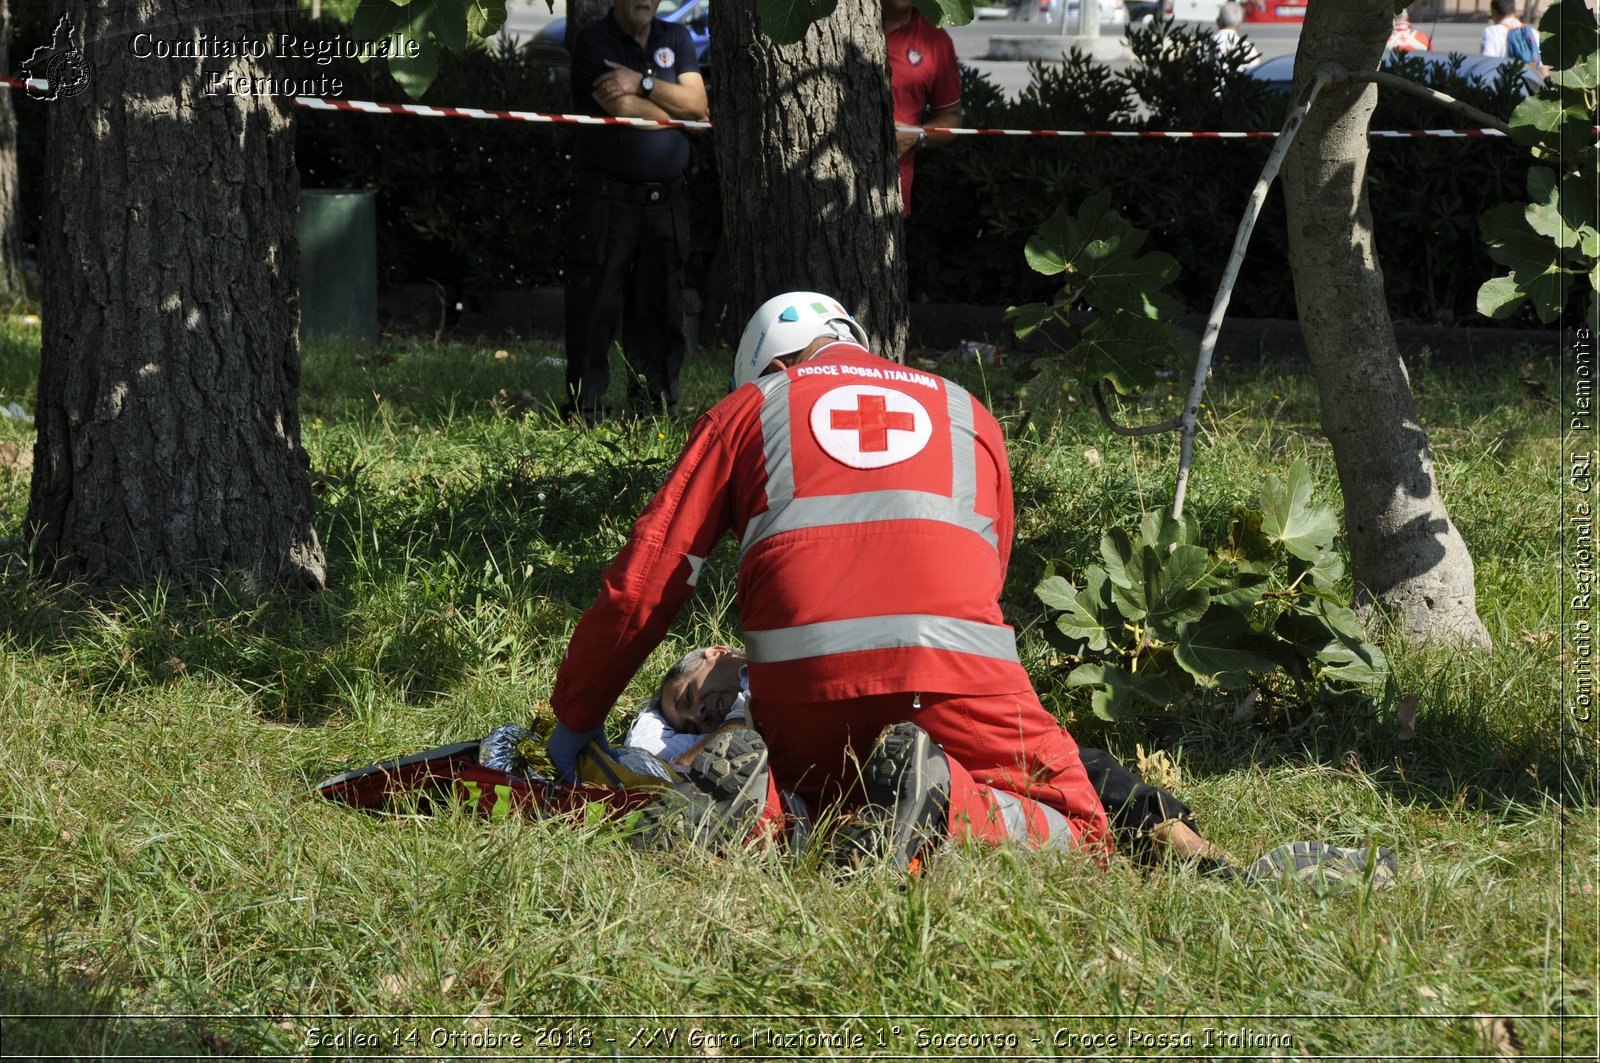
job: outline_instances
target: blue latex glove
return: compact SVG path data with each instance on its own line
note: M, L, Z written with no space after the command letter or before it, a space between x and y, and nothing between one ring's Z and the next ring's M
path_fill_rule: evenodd
M560 783L571 784L576 781L576 760L578 755L590 742L597 741L609 755L610 749L603 737L603 727L576 733L558 722L547 743L547 750L552 767Z

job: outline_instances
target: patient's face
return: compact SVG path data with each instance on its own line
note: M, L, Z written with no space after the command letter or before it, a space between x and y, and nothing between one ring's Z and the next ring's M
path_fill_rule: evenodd
M711 647L706 663L669 683L662 689L661 712L668 723L679 733L696 734L709 734L721 726L741 691L740 669L744 663L743 655L725 647Z

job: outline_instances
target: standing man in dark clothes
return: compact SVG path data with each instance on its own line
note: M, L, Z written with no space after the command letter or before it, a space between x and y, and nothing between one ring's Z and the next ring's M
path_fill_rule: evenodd
M675 409L685 346L682 297L689 242L688 195L683 173L690 153L685 130L599 125L578 127L576 145L577 174L571 219L565 304L568 401L562 411L594 422L605 415L609 349L621 323L623 351L631 370L629 404L638 411ZM689 29L653 17L662 0L613 0L612 12L579 31L570 68L574 107L591 115L654 119L705 120L708 101Z

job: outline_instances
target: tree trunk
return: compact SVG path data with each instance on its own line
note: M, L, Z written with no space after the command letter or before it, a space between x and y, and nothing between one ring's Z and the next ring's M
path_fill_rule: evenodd
M22 262L22 255L17 213L19 208L15 110L12 101L12 90L0 89L0 301L14 301L26 296ZM0 0L0 76L10 76L9 56L12 40L12 23L8 0Z
M1323 429L1332 445L1343 494L1358 602L1381 605L1412 640L1488 648L1490 639L1475 610L1474 565L1460 534L1450 520L1435 477L1426 432L1421 427L1387 311L1382 274L1376 257L1367 185L1368 127L1378 88L1347 84L1324 88L1284 163L1283 183L1289 226L1289 251L1300 321L1320 397ZM1392 23L1390 0L1311 0L1300 40L1294 72L1297 95L1322 63L1331 61L1351 70L1376 70Z
M159 577L185 585L215 576L242 576L248 586L322 587L325 576L299 422L297 182L288 100L268 95L205 95L204 69L257 78L276 73L260 60L133 58L128 43L143 30L158 41L205 32L218 39L264 41L284 23L276 4L237 6L224 0L95 0L65 5L88 63L89 83L81 94L49 102L47 165L53 185L42 230L43 336L34 473L27 523L39 575L123 585Z
M904 236L893 133L892 106L879 0L840 0L834 14L813 24L796 44L777 45L759 31L753 4L725 2L713 5L711 41L716 84L713 116L730 290L729 316L737 331L762 300L788 290L813 290L836 296L865 326L876 353L901 360L908 335Z
M610 14L613 6L611 0L566 0L566 16L564 44L570 55L577 34L584 25Z

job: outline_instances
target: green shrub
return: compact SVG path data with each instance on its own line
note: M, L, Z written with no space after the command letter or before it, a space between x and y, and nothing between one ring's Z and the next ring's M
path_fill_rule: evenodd
M1173 294L1194 308L1211 303L1246 201L1271 147L1270 140L1158 140L1006 137L961 139L919 164L909 234L912 298L929 301L1010 304L1047 299L1051 285L1028 269L1022 248L1037 226L1061 204L1075 205L1099 187L1112 189L1112 208L1152 236L1151 245L1178 258L1182 272ZM1032 83L1010 103L978 73L963 72L965 124L992 128L1119 129L1243 131L1278 129L1288 100L1209 52L1209 33L1159 25L1128 35L1139 64L1117 73L1074 50L1062 65L1033 64ZM1474 309L1475 285L1496 271L1477 235L1474 220L1480 212L1520 193L1527 161L1501 138L1374 140L1370 168L1374 222L1392 315L1398 320L1481 323ZM1281 197L1273 193L1259 222L1232 301L1233 312L1246 317L1296 317ZM1455 65L1434 66L1397 54L1385 66L1493 114L1507 117L1518 102L1518 69L1509 65L1492 85L1470 82ZM1373 119L1373 129L1449 128L1468 124L1437 105L1385 90ZM1213 92L1196 91L1196 81L1213 85Z
M1268 140L1198 141L965 137L919 164L908 237L911 295L920 301L1011 304L1048 299L1050 284L1029 269L1022 252L1028 236L1063 203L1077 204L1094 188L1112 188L1112 206L1183 267L1174 294L1193 308L1210 304L1246 198L1270 147ZM573 130L561 125L297 111L297 149L304 188L376 188L380 276L385 284L436 282L451 291L561 284ZM1479 323L1473 299L1478 284L1498 272L1475 229L1478 215L1523 193L1527 157L1501 139L1376 140L1371 160L1372 206L1392 314L1399 320ZM1139 64L1117 73L1075 51L1062 64L1032 64L1030 85L1012 102L977 72L963 68L964 122L990 128L1268 130L1278 127L1286 101L1211 52L1207 32L1159 25L1129 34ZM463 55L445 54L423 103L564 112L572 108L564 68L550 68L535 49L498 43ZM1281 199L1273 194L1259 223L1231 305L1245 317L1295 317ZM690 283L703 289L720 236L720 212L711 137L694 137L690 173L695 229ZM1488 87L1401 54L1388 66L1496 115L1509 116L1517 101L1515 66ZM43 190L43 110L23 102L18 135L24 241L36 243ZM1464 124L1432 103L1385 91L1373 121L1374 128L1436 128ZM398 102L408 100L382 64L340 60L326 70L345 81L345 98ZM49 26L19 11L12 66ZM307 36L339 33L340 25L325 19L323 29L299 28ZM1527 325L1533 317L1525 310L1509 322ZM1195 91L1203 78L1214 91Z
M1301 704L1362 705L1362 689L1384 680L1388 665L1380 649L1368 643L1361 623L1338 590L1345 564L1332 545L1339 521L1334 509L1313 503L1310 469L1297 460L1283 483L1267 478L1258 507L1236 507L1225 544L1212 549L1201 544L1190 523L1155 510L1143 514L1137 538L1114 526L1100 539L1102 564L1084 567L1081 589L1049 567L1035 592L1040 601L1060 614L1046 634L1076 658L1067 685L1091 687L1093 713L1110 722L1133 717L1142 709L1170 707L1186 687L1252 687L1273 694L1281 668L1296 684L1291 700Z
M1574 325L1581 320L1591 329L1600 326L1600 188L1596 173L1593 131L1596 122L1597 52L1600 48L1594 14L1581 6L1570 12L1558 1L1540 20L1543 51L1553 67L1546 89L1519 104L1511 118L1512 138L1531 149L1536 164L1526 171L1526 201L1501 204L1478 219L1491 258L1511 272L1483 283L1476 302L1481 313L1500 319L1530 308L1543 323L1554 322L1569 308ZM1575 305L1586 302L1586 318Z

